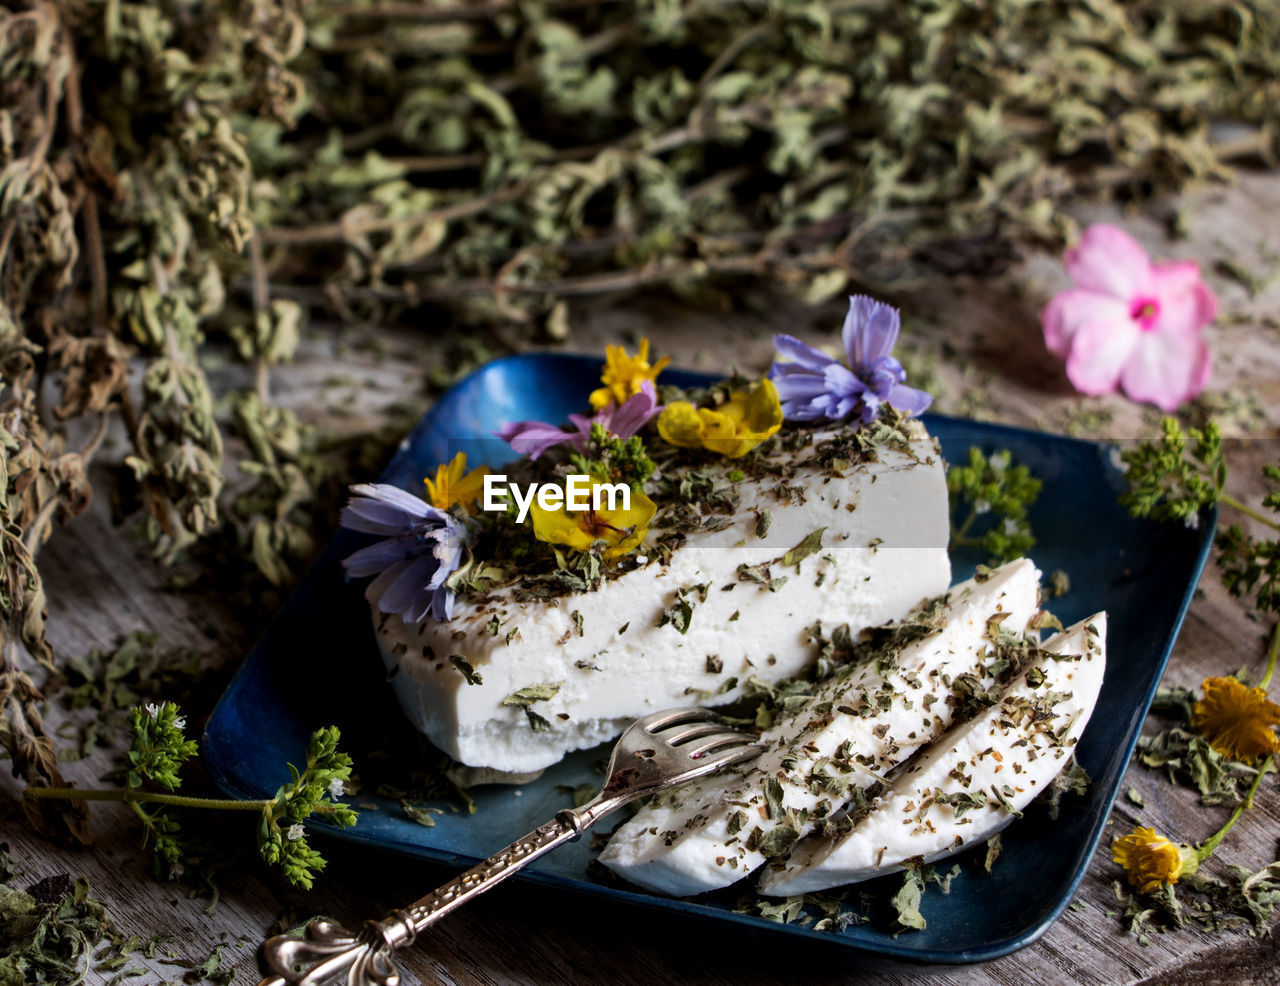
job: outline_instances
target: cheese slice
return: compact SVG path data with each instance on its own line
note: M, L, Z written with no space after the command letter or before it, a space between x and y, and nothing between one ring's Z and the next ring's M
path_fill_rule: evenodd
M631 567L594 591L523 602L519 580L478 600L459 596L452 621L409 624L375 615L378 641L398 696L412 722L438 747L463 764L522 773L546 767L572 751L610 740L638 716L669 707L724 704L741 696L750 677L772 682L799 674L815 657L806 627L847 623L854 632L902 617L923 599L944 591L949 581L949 518L944 468L935 443L917 422L910 422L912 440L905 448L878 448L872 461L825 466L800 452L783 462L787 474L745 479L734 486L738 508L689 534L665 561L640 555L623 562ZM816 550L795 552L790 566L781 560L799 544Z
M840 834L815 836L800 843L786 861L765 870L758 884L761 893L776 896L788 896L857 882L900 870L907 859L931 862L986 839L1008 825L1063 769L1096 704L1105 668L1106 614L1102 612L1054 636L996 704L956 728L907 765L886 791L845 823L830 826Z
M1037 611L1039 573L1030 561L1022 559L954 587L945 597L886 635L890 649L844 668L822 683L803 707L762 733L766 753L739 773L705 779L654 800L615 832L599 859L633 884L683 897L727 886L791 848L796 839L851 801L858 802L888 771L951 726L961 690L984 694L994 683L987 674L998 632L1023 634Z

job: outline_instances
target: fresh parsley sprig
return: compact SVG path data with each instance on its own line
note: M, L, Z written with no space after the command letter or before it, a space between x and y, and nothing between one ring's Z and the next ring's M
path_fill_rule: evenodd
M1042 488L1042 481L1033 476L1025 465L1013 465L1011 452L1005 449L995 450L985 456L977 446L969 448L967 464L952 464L947 472L947 485L951 503L952 527L951 544L978 547L988 554L991 564L1000 564L1026 555L1036 543L1029 520L1029 513ZM958 524L954 521L957 516L965 517Z
M319 729L310 737L305 768L300 771L289 763L290 780L270 799L242 800L197 797L171 793L182 785L181 768L197 751L196 743L184 736L185 721L176 705L169 702L132 709L130 713L131 742L124 788L98 789L27 787L25 796L36 800L111 801L126 803L143 824L142 845L150 850L159 876L177 877L183 872L182 861L199 853L184 837L180 819L170 809L246 811L259 813L258 850L267 864L279 866L290 883L310 890L316 874L325 867L325 859L308 844L303 824L314 815L325 815L342 828L354 825L358 814L340 799L351 776L352 760L338 749L341 735L335 726Z

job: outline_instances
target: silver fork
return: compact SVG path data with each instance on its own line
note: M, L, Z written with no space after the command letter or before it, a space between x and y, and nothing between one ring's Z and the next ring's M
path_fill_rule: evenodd
M757 757L762 749L751 737L726 727L719 717L699 708L658 712L637 720L621 735L611 755L605 785L596 797L580 807L563 809L553 819L401 911L396 909L380 921L369 921L356 933L324 919L312 920L299 936L283 935L266 940L259 949L259 964L265 976L258 986L321 986L342 980L349 986L399 986L401 979L391 959L395 950L410 946L425 928L553 849L577 837L597 821L636 798L702 777Z

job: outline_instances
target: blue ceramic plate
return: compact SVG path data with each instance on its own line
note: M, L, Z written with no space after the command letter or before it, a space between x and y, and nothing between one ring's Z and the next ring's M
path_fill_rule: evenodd
M894 938L877 920L838 933L780 924L733 911L742 887L684 900L667 899L591 875L589 839L565 846L520 875L524 879L802 939L815 938L901 958L933 962L976 962L1003 955L1033 942L1064 909L1088 866L1208 552L1212 524L1195 529L1133 520L1116 503L1125 483L1102 446L1057 436L936 416L925 416L948 461L962 460L970 446L1007 448L1045 482L1031 519L1038 541L1032 557L1043 572L1067 571L1072 590L1052 606L1065 625L1105 608L1110 613L1107 674L1096 711L1078 747L1078 758L1093 780L1087 796L1065 798L1057 823L1037 804L1005 832L1002 855L990 876L967 864L947 895L928 892L922 906L928 929ZM339 724L344 747L355 756L411 739L385 680L360 587L343 582L339 561L360 543L356 534L339 533L247 659L218 705L204 735L204 756L217 783L232 796L262 799L277 790L286 762L302 762L308 735L321 724ZM488 436L503 423L518 419L562 420L582 407L598 380L600 358L545 353L500 359L473 373L441 398L401 446L380 480L413 489L457 450L467 451L471 464L499 465L510 451ZM431 828L409 821L395 801L360 794L359 801L377 803L348 831L315 826L336 838L451 864L470 865L545 821L570 802L565 788L599 780L600 749L571 756L522 789L479 788L475 815L446 808ZM701 373L667 371L663 382L701 386L712 379ZM953 553L954 579L967 578L980 558ZM864 886L886 896L901 878L887 877Z

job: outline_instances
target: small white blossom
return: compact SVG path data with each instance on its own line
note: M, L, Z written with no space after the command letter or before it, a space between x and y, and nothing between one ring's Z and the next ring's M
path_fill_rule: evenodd
M158 718L160 710L158 705L155 703L146 703L144 710L147 715L154 719Z
M304 829L301 823L295 823L288 829L286 834L288 839L291 841L296 841L301 839L304 834Z
M1189 529L1198 530L1200 523L1200 516L1198 511L1193 511L1184 518L1184 525Z
M173 725L179 731L184 731L186 727L186 716L179 716L175 718Z
M330 782L328 786L328 793L331 800L336 802L342 798L345 793L344 784L342 780L335 777Z
M168 879L172 881L181 877L185 870L179 862L175 862L171 864L168 875Z
M986 500L975 500L973 508L976 514L981 515L990 512L992 508L991 504Z

